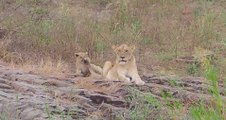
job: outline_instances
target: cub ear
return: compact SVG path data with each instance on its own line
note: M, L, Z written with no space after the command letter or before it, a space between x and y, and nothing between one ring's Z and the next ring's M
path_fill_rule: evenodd
M136 45L131 45L130 49L131 47L131 51L134 51L136 47L134 46Z
M74 53L77 58L79 55L79 53Z

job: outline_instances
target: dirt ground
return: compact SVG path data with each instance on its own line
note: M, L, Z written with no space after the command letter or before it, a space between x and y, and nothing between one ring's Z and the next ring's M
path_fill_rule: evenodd
M163 99L162 92L164 91L170 93L172 98L181 100L184 107L186 107L199 100L210 100L211 97L208 93L208 88L209 84L202 78L191 77L171 78L166 76L159 77L152 74L142 76L142 79L147 83L143 86L127 85L119 82L102 80L103 79L78 78L70 76L62 78L52 77L45 77L14 69L2 64L0 66L0 109L1 119L8 119L35 120L42 120L51 119L58 120L67 119L102 120L100 119L106 120L115 119L122 114L124 119L129 119L128 113L134 104L125 99L131 94L129 88L137 89L143 93L150 93L161 102ZM221 94L224 99L225 95L222 89ZM81 83L85 84L89 84L89 88ZM111 90L107 89L105 88L111 88ZM113 86L117 84L117 87ZM220 85L221 88L224 88Z

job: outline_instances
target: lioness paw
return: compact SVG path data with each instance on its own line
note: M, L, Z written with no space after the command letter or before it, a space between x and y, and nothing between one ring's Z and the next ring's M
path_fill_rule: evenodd
M145 82L141 80L142 81L136 81L134 82L138 85L144 85L145 83Z

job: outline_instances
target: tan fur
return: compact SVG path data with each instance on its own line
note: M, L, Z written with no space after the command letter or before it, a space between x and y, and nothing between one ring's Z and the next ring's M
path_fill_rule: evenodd
M92 64L87 52L78 52L80 53L75 53L76 57L76 76L80 76L85 77L100 75L102 74L102 68L93 64Z
M144 85L145 83L146 82L142 81L138 73L136 64L136 60L133 54L133 52L135 48L135 46L132 46L130 47L125 44L123 44L117 47L115 46L112 46L112 50L113 48L115 55L116 53L116 60L114 66L110 61L106 61L104 66L103 69L103 77L110 80L117 80L127 82L127 83L134 82L139 85Z

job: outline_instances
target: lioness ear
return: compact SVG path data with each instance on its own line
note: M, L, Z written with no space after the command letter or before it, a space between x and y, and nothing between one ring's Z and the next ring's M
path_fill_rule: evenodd
M136 45L132 45L130 48L131 48L132 52L134 51L136 47L134 46Z
M116 46L115 45L112 45L112 48L115 52Z

